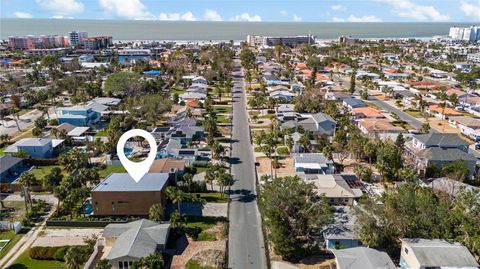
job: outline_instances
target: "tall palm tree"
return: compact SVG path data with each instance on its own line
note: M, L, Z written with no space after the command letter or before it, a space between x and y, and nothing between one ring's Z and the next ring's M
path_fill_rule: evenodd
M169 186L166 190L166 194L167 198L171 200L174 205L176 202L177 206L178 212L181 213L181 202L182 202L184 197L184 193L179 189L177 187Z

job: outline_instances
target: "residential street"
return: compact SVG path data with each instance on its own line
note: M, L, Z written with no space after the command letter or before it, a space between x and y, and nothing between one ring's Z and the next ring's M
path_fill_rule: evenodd
M421 129L423 122L395 107L385 102L374 97L370 96L368 101L381 109L391 113L395 113L401 120L405 121L412 126L418 130ZM348 89L350 86L350 81L339 75L334 75L333 77L335 82L341 82L344 88ZM356 87L354 95L356 98L360 98L359 93L360 89L357 85ZM438 131L431 127L431 132L438 132Z
M32 127L36 119L42 116L42 112L37 109L35 109L23 115L19 116L19 119L18 124L22 131L24 131ZM16 124L14 120L6 120L4 121L0 121L0 134L7 134L11 136L19 131ZM49 114L50 118L56 118L55 111L51 106L49 109ZM13 116L9 116L10 118Z
M234 82L233 93L233 132L232 137L233 141L231 158L232 162L231 167L235 182L231 189L232 190L229 217L230 221L228 253L229 253L229 260L228 268L250 269L261 269L267 267L263 236L261 229L261 220L257 204L255 185L255 175L253 153L250 142L250 138L246 107L246 97L244 89L243 73L240 67L240 60L235 60Z

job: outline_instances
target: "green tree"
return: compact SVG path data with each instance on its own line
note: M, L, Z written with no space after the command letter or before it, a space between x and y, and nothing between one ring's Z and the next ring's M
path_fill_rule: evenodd
M86 260L85 258L86 254L84 248L83 248L79 246L73 246L69 247L65 255L65 262L67 266L68 269L79 269L83 267L83 262L84 264Z
M260 186L259 197L259 204L265 219L265 223L269 232L269 237L273 243L275 253L286 259L300 258L307 250L305 246L314 242L315 240L313 235L315 230L320 229L333 221L333 213L324 196L318 196L313 185L304 181L297 177L281 177L276 179L267 181Z
M382 144L377 148L376 155L376 167L379 171L381 175L383 180L395 180L398 175L397 171L403 167L403 163L402 154L401 150L395 145L387 142Z
M96 264L95 269L111 269L112 266L109 264L107 259L102 259Z
M121 71L123 72L118 72L113 74L109 76L105 82L104 89L106 94L111 95L131 96L135 96L140 94L142 90L142 85L140 81L140 76L136 73Z
M43 181L43 187L46 188L53 188L59 185L63 178L62 172L60 168L58 167L53 167L48 174L44 176Z
M160 222L163 220L164 216L164 209L162 205L163 204L158 203L152 205L149 210L149 219L156 222Z

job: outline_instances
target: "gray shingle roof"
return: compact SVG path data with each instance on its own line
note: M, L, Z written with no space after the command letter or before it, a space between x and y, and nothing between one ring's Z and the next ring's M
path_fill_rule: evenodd
M352 107L353 108L362 107L366 107L366 104L361 100L353 98L346 98L342 101L344 102L348 105Z
M20 158L14 157L7 155L0 157L0 173L2 173L8 170L12 167L16 165L21 162L22 162L22 159Z
M452 134L436 133L430 132L432 133L416 135L414 137L421 142L427 146L425 147L431 147L435 146L440 147L465 146L468 146L468 143L460 138L457 134Z
M401 240L413 250L413 254L416 258L422 267L475 267L479 266L472 254L468 250L467 248L459 243L450 243L446 241L438 239L429 240L427 239L410 239L406 238Z
M295 163L332 163L331 161L326 159L322 153L296 153L298 154L294 154L294 157Z
M433 147L420 150L417 155L418 157L427 159L431 161L453 161L458 160L473 161L477 159L474 156L456 148L446 148Z
M363 247L357 247L353 248L338 250L332 250L336 258L337 264L338 269L396 269L396 267L388 255L384 252L379 251L371 248Z
M159 224L155 222L146 219L142 219L131 223L121 224L110 224L105 227L103 235L105 237L117 237L107 257L110 260L125 257L141 258L156 252L158 244L165 246L167 241L170 227L170 223Z
M149 173L145 174L141 180L137 182L127 173L112 173L95 187L92 191L97 192L116 192L127 191L131 192L138 191L136 192L147 191L160 191L166 186L168 178L168 173Z

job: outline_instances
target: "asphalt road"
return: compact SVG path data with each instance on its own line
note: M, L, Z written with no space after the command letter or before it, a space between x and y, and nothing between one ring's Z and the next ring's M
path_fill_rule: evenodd
M22 131L24 131L32 127L36 119L37 119L42 116L42 112L36 109L33 110L25 114L20 116L19 119L18 124ZM9 119L9 120L0 121L0 134L7 134L11 136L19 131L16 124L14 120ZM49 109L49 114L50 118L56 118L55 111L51 106ZM12 116L7 117L11 119Z
M385 102L374 97L370 96L368 101L371 103L384 110L391 113L395 113L401 120L405 121L413 127L418 130L420 130L423 122L419 120L405 112ZM350 86L350 81L343 77L339 75L334 75L334 80L342 83L342 87L348 89ZM357 85L354 95L357 98L359 98L360 89ZM431 132L439 132L431 127Z
M253 152L250 142L250 134L247 116L246 105L246 97L244 89L243 74L240 68L240 62L235 59L235 67L233 83L233 126L232 137L233 141L231 159L231 167L235 182L231 189L231 199L229 216L230 222L228 250L229 248L228 268L249 269L260 269L267 268L267 264L264 246L263 234L261 230L261 220L257 204L255 187L256 183L255 177Z

